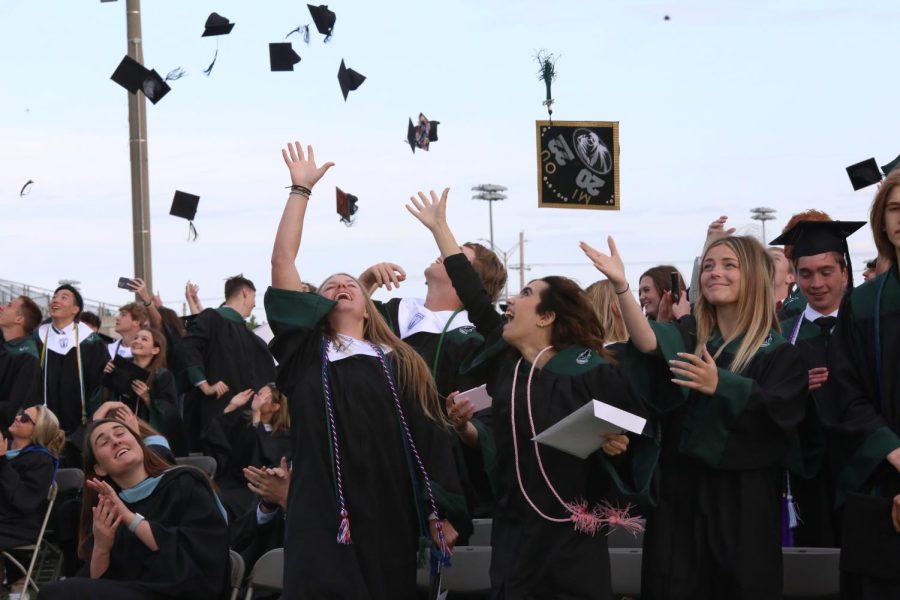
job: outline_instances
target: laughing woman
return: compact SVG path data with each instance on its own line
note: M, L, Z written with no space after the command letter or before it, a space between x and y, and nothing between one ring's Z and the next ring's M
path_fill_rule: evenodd
M610 237L610 257L582 243L582 249L614 285L635 352L626 361L634 368L632 380L646 386L643 390L660 420L661 449L658 505L648 517L644 546L642 593L647 598L671 600L693 598L760 600L781 598L782 580L780 478L788 442L804 413L807 375L796 349L778 334L772 296L773 264L763 248L754 238L729 236L712 243L703 254L700 281L701 295L695 310L696 328L690 319L672 323L650 323L643 315L628 286L623 264Z
M637 496L646 493L655 458L655 443L641 435L617 435L606 437L600 450L583 459L533 442L532 437L596 398L638 415L644 408L603 347L605 335L589 298L572 279L553 276L531 281L516 297L509 299L505 325L492 306L491 299L451 233L445 217L448 189L439 197L434 192L411 199L410 212L433 233L452 282L472 321L487 341L484 349L468 360L467 369L483 371L493 403L492 432L498 452L492 474L497 499L492 530L491 586L494 599L554 598L607 599L611 597L609 563L606 535L599 530L611 524L602 507L616 486L623 493Z
M272 258L272 285L265 297L266 314L276 336L271 347L280 365L278 387L289 400L294 458L286 517L284 590L286 598L409 599L416 597L416 551L430 547L429 536L445 557L456 536L451 527L438 519L434 493L435 482L459 493L447 432L442 429L438 397L426 363L410 346L395 337L356 278L340 273L327 278L315 294L300 292L302 284L295 262L299 250L306 211L312 189L333 163L317 167L311 146L306 158L298 142L282 151L293 183L276 236Z

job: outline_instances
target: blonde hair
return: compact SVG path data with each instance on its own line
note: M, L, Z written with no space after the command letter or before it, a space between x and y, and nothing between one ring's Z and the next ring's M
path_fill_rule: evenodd
M606 343L627 341L629 337L612 283L608 280L600 280L587 287L585 291L589 298L601 323ZM614 306L619 310L619 315L614 310Z
M319 289L321 290L330 279L339 275L349 277L356 282L363 296L368 317L365 321L363 337L367 341L392 348L396 365L396 381L401 395L405 394L418 399L419 408L425 416L445 426L449 425L432 376L429 367L422 357L410 346L394 334L366 291L356 278L345 273L337 273L325 279ZM326 322L326 334L331 340L336 340L336 334L331 328L330 323Z
M774 304L772 287L774 265L771 257L755 238L748 236L729 236L712 243L703 254L704 262L710 249L723 244L733 251L737 258L740 271L740 287L737 303L738 320L735 329L715 354L716 359L728 344L739 337L743 336L728 370L738 374L748 365L772 329L779 330ZM697 345L694 352L701 353L717 325L717 309L701 293L694 312L697 323Z
M36 411L36 416L32 433L32 442L46 448L54 457L58 458L65 444L65 432L60 429L58 419L54 413L48 408L42 405L37 405L33 407Z

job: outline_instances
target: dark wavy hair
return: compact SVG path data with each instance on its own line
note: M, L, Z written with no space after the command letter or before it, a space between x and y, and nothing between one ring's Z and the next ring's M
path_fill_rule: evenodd
M605 331L587 293L572 279L561 276L549 276L539 279L548 286L540 292L540 301L536 309L539 314L554 313L555 317L552 328L550 341L555 350L559 351L574 345L578 345L595 350L604 358L612 362L613 356L604 349Z

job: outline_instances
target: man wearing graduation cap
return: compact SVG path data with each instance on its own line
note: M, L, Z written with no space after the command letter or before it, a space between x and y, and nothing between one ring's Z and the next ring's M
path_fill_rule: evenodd
M790 465L791 474L786 475L784 494L795 501L801 519L791 519L792 531L785 531L784 544L811 547L832 547L838 545L838 532L833 519L834 490L833 480L826 466L825 438L821 422L819 406L827 400L820 391L828 382L827 348L836 322L841 302L852 281L852 275L846 237L861 228L866 222L848 222L825 220L800 220L771 243L785 245L791 254L799 287L808 303L801 314L782 321L781 328L788 341L797 347L808 370L810 395L805 418L799 430L799 444L795 446Z

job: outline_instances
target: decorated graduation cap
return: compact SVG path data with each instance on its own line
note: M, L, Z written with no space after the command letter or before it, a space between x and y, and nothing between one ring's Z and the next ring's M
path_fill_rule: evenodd
M230 22L228 19L222 16L217 13L213 12L207 18L202 36L203 37L226 35L230 33L234 27L235 24Z
M294 71L294 65L300 63L301 57L294 51L291 42L282 42L278 43L269 43L270 65L272 71Z
M554 102L551 91L551 84L556 78L557 74L555 66L557 57L548 51L543 49L537 53L535 58L539 65L538 78L545 83L546 89L546 98L542 105L547 107L549 117L552 119L552 106Z
M193 224L196 214L199 202L199 196L176 190L170 210L170 215L182 218L188 220L189 224L189 228L188 241L194 241L197 239L198 235L197 231Z
M423 113L420 113L418 119L418 125L414 125L411 119L409 120L407 134L407 142L414 154L417 147L428 152L431 141L432 143L438 141L437 127L440 123L437 121L430 121L425 117Z
M154 105L172 89L155 70L148 69L126 54L110 78L134 95L140 89L144 94Z
M846 168L849 177L852 185L855 191L859 190L874 184L879 183L882 179L882 173L873 157L864 161L857 163Z
M336 14L332 11L328 9L327 5L320 5L316 6L307 4L309 10L316 28L319 33L325 35L325 42L329 41L332 35L334 26L336 21Z
M886 164L881 166L881 170L886 178L896 167L900 166L900 155L898 157Z
M349 92L355 90L365 81L366 77L352 69L346 67L343 58L339 67L338 78L341 90L345 101L347 99Z
M839 253L844 256L848 267L849 285L852 286L852 270L849 252L847 244L847 238L867 223L863 221L799 221L790 229L771 241L770 245L792 245L792 257L794 261L805 256L811 256L833 251Z
M121 395L128 396L134 396L135 392L132 388L132 382L138 380L146 383L150 376L150 372L131 361L121 356L117 355L113 358L113 363L115 368L112 372L104 374L103 379L104 386L110 387Z
M336 204L337 212L340 216L343 223L348 226L352 225L354 221L353 216L358 211L357 203L359 198L342 190L336 186Z

